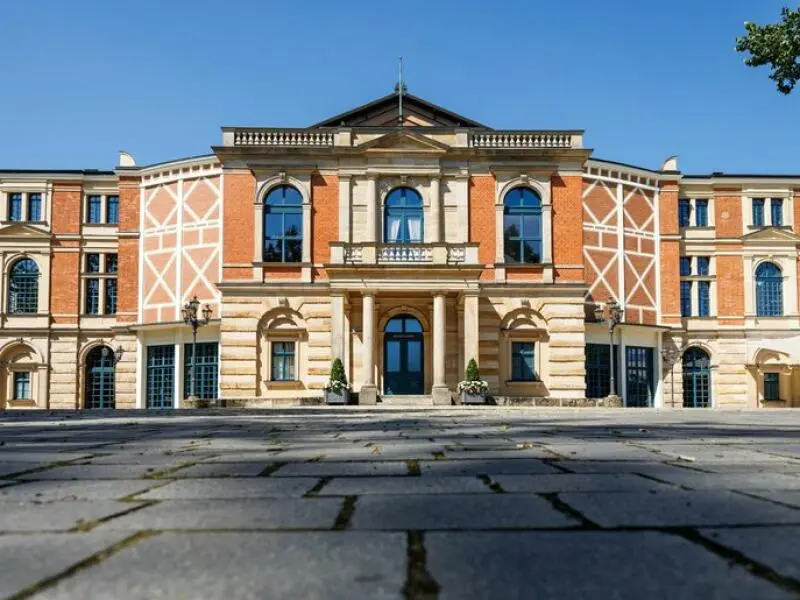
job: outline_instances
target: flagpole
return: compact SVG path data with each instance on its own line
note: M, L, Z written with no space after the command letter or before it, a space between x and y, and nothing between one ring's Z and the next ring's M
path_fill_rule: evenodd
M402 55L399 59L399 80L398 85L399 107L399 113L398 122L399 126L403 126L403 60Z

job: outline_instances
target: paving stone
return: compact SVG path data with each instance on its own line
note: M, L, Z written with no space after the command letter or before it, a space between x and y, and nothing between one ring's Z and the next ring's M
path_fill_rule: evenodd
M404 477L336 478L323 487L318 495L407 494L444 494L467 493L493 493L482 481L474 477L431 477Z
M3 566L0 581L0 596L5 597L18 593L42 580L57 575L73 565L124 539L128 534L124 532L51 534L42 534L34 536L26 534L8 534L0 536L0 562Z
M406 462L375 461L371 462L329 462L325 461L312 463L290 463L282 466L269 477L289 477L302 476L325 477L364 476L401 476L409 474Z
M430 533L425 535L427 571L442 588L437 598L444 600L468 598L474 600L545 598L568 598L572 600L594 600L598 598L665 600L705 600L709 598L732 600L789 600L793 595L751 575L743 568L729 565L727 561L679 537L653 532L516 532Z
M613 494L591 493L560 493L561 500L580 512L590 520L604 527L632 526L647 527L740 525L749 524L776 524L783 523L800 524L800 512L727 491L670 491L654 493L617 493Z
M315 478L285 478L281 479L265 478L219 478L215 479L183 479L172 482L143 494L138 498L147 499L167 499L200 500L250 498L298 498L315 486L319 480Z
M704 473L694 472L681 468L670 473L665 473L661 478L667 481L693 489L704 490L722 489L739 490L800 490L800 477L777 473Z
M777 491L755 490L749 490L747 493L751 495L800 508L800 491Z
M29 449L23 450L12 450L4 446L0 450L2 457L1 465L5 463L34 463L34 466L38 464L48 464L85 459L86 461L94 455L89 452L36 452Z
M588 443L572 444L563 444L551 442L546 442L545 447L554 453L562 457L573 460L607 460L618 461L622 460L657 461L662 460L657 453L641 448L618 442L593 441Z
M534 447L526 448L492 449L458 450L448 449L444 454L444 458L451 460L479 460L483 461L513 459L553 459L554 455L540 448Z
M206 462L213 463L221 462L224 463L238 463L255 462L263 464L268 464L275 461L279 447L277 445L274 450L268 451L264 449L258 450L235 452L230 452L224 451L218 454L213 458Z
M398 533L331 532L327 533L229 533L163 534L122 550L99 565L63 581L53 588L35 597L55 600L85 598L117 598L149 600L156 598L202 598L206 600L259 600L263 598L309 600L402 599L406 572L406 535Z
M491 478L507 492L543 493L574 492L639 492L653 490L669 490L669 486L632 474L558 474L554 475L499 475Z
M221 478L230 477L254 477L258 476L268 467L273 466L269 463L254 462L234 463L213 463L203 463L169 473L169 477L182 478L196 478L217 477Z
M260 529L331 529L342 505L342 499L333 498L295 499L196 500L169 500L110 521L100 527L108 529L239 529L245 530Z
M22 475L18 479L55 480L86 480L109 479L132 479L153 476L167 469L164 465L130 464L128 465L80 465L57 467L39 472Z
M20 484L0 489L0 500L48 502L66 500L110 500L123 498L138 492L144 491L154 486L164 482L140 480L82 480L78 481L66 480L26 481Z
M515 494L475 494L443 495L406 495L362 496L357 500L351 522L351 528L376 530L389 529L405 530L521 528L544 528L571 527L577 524L574 520L555 510L550 503L538 496Z
M466 476L512 474L554 474L562 472L556 468L538 459L512 458L505 459L447 460L419 461L420 473L425 476L431 475L438 476L466 475Z
M792 578L800 582L800 557L798 557L798 548L800 548L800 527L762 527L760 528L709 529L699 530L702 535L717 543L737 551L743 554L753 561L765 565L785 577Z
M211 460L215 455L207 452L199 453L190 452L152 451L147 451L143 452L117 452L107 455L94 457L89 460L90 464L95 465L118 465L145 464L149 466L158 466L165 469L174 466L191 462Z
M30 502L9 500L0 501L0 532L53 531L65 531L87 522L102 518L131 509L136 504L116 502L112 500L46 502Z
M574 473L585 474L640 473L657 477L661 474L689 470L678 466L655 462L633 461L599 461L560 460L550 463L561 469Z

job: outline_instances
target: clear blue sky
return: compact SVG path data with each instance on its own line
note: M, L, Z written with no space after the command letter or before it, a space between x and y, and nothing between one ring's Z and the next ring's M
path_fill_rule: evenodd
M219 141L221 125L305 126L391 92L395 82L397 55L404 55L409 92L496 128L584 128L595 156L655 168L670 154L679 154L682 171L698 173L714 171L800 173L800 90L788 98L778 94L765 69L747 69L733 47L745 20L768 22L777 20L781 6L794 0L514 0L437 0L390 2L383 0L228 0L222 1L0 0L0 77L0 168L113 168L119 148L132 152L140 165L208 152Z

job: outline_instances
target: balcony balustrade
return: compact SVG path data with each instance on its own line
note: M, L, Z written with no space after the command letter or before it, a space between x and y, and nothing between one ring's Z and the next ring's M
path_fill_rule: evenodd
M398 244L368 243L351 243L333 242L331 246L331 265L366 265L370 266L381 265L473 265L478 263L478 245L465 243Z

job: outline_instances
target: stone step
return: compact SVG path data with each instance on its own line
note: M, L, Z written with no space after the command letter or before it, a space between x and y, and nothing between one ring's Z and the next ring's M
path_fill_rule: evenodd
M379 403L384 405L401 406L433 406L433 401L432 396L428 395L381 395Z

